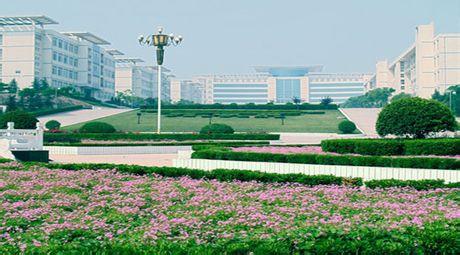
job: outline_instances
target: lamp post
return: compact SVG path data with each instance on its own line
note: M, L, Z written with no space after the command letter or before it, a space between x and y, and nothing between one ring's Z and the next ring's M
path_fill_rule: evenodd
M140 119L142 114L140 113L142 112L137 112L136 116L137 114L137 124L140 124Z
M456 95L456 91L452 90L449 90L450 94L449 92L449 107L454 114L454 115L456 114L455 111L456 110L454 106L453 108L452 101L452 95Z
M167 35L163 34L163 28L159 26L157 33L152 35L145 36L141 35L138 40L141 45L152 46L156 47L156 53L158 69L158 80L157 84L158 88L157 100L158 109L157 114L157 133L161 133L161 93L162 75L161 71L164 57L164 47L172 45L175 46L179 45L183 40L182 36L174 36L174 34Z

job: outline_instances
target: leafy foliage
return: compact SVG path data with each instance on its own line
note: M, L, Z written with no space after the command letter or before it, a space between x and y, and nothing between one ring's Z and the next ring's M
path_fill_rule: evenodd
M460 138L447 138L445 139L340 139L322 140L321 145L323 151L344 154L377 155L383 156L398 155L460 155Z
M352 122L348 120L343 120L345 121L340 122L338 126L338 128L342 133L347 134L352 134L356 129L356 125Z
M320 104L325 106L330 105L333 101L333 99L329 97L324 97L323 99L322 97Z
M396 101L386 106L379 114L376 125L376 129L379 135L383 136L390 135L395 135L401 137L406 137L423 138L431 133L447 131L454 131L456 127L456 123L455 118L449 108L442 104L434 100L430 100L418 98L404 98Z
M55 120L49 120L51 121L46 122L45 127L50 130L59 130L59 129L61 125L61 123Z
M107 123L103 122L89 122L85 124L79 129L80 134L81 133L115 133L116 131L116 129L111 125Z
M34 129L36 128L36 124L38 121L33 115L24 111L17 110L17 111L6 112L0 116L0 128L7 128L7 123L10 122L14 122L14 128L17 129Z
M372 90L361 96L353 97L349 98L345 103L341 104L341 107L346 108L368 108L381 107L385 106L388 102L388 100L391 95L395 90L391 88L378 88L373 90Z
M456 85L448 88L446 92L442 95L437 89L432 96L432 100L433 99L442 103L449 107L455 114L458 118L460 115L460 85Z
M210 124L205 126L200 130L200 134L232 134L234 133L234 129L230 126L225 124L221 124L215 123L214 124Z
M460 161L452 158L407 157L395 157L373 156L330 155L312 154L282 154L264 153L242 152L236 152L227 150L215 149L211 149L205 150L196 151L192 154L192 158L246 161L271 162L308 164L331 165L366 166L392 167L407 168L438 169L460 169Z
M395 95L391 98L391 102L392 102L402 99L407 98L411 98L412 96L413 95L409 94L403 92L401 93L400 93L396 95Z

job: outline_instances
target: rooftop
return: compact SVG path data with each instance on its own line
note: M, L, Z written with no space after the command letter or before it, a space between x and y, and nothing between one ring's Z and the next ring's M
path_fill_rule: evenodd
M111 44L107 41L89 32L64 32L61 34L64 34L70 36L77 37L82 39L93 43L99 45L107 45Z
M46 25L57 24L59 23L50 18L42 15L43 16L0 16L0 26L11 26L30 25Z
M128 63L135 64L145 62L145 61L139 58L129 57L126 57L122 58L115 58L115 62L117 63L121 63L125 64Z
M293 77L304 76L308 73L315 72L321 72L324 66L318 65L314 66L295 66L291 67L285 66L258 66L254 67L256 71L256 72L263 73L267 73L273 76L278 77Z
M118 56L123 55L125 54L120 51L116 49L106 49L106 52L111 55L114 56Z

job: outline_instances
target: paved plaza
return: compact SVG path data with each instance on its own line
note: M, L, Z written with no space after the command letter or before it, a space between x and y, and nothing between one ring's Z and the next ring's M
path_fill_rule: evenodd
M62 126L67 126L79 123L101 118L133 110L131 109L125 109L102 107L95 107L92 109L85 109L79 110L48 115L38 118L41 123L44 124L50 120L56 120L60 122Z
M349 119L356 124L359 129L367 136L372 137L378 137L375 127L377 121L378 115L382 108L341 108L342 111L347 117Z
M176 154L140 154L118 155L65 155L51 154L50 158L53 162L60 163L101 163L124 164L132 165L151 166L172 166L173 160L179 156Z

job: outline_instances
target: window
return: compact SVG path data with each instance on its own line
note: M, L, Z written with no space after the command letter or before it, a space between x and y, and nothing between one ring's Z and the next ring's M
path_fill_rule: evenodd
M52 39L52 44L53 46L57 46L57 39L58 38L54 37Z
M3 45L3 36L4 35L0 34L0 45Z
M403 79L400 81L403 86L405 84L405 80Z
M401 88L400 86L401 90L405 90L405 86L401 86Z
M2 58L2 49L0 49L0 61Z

